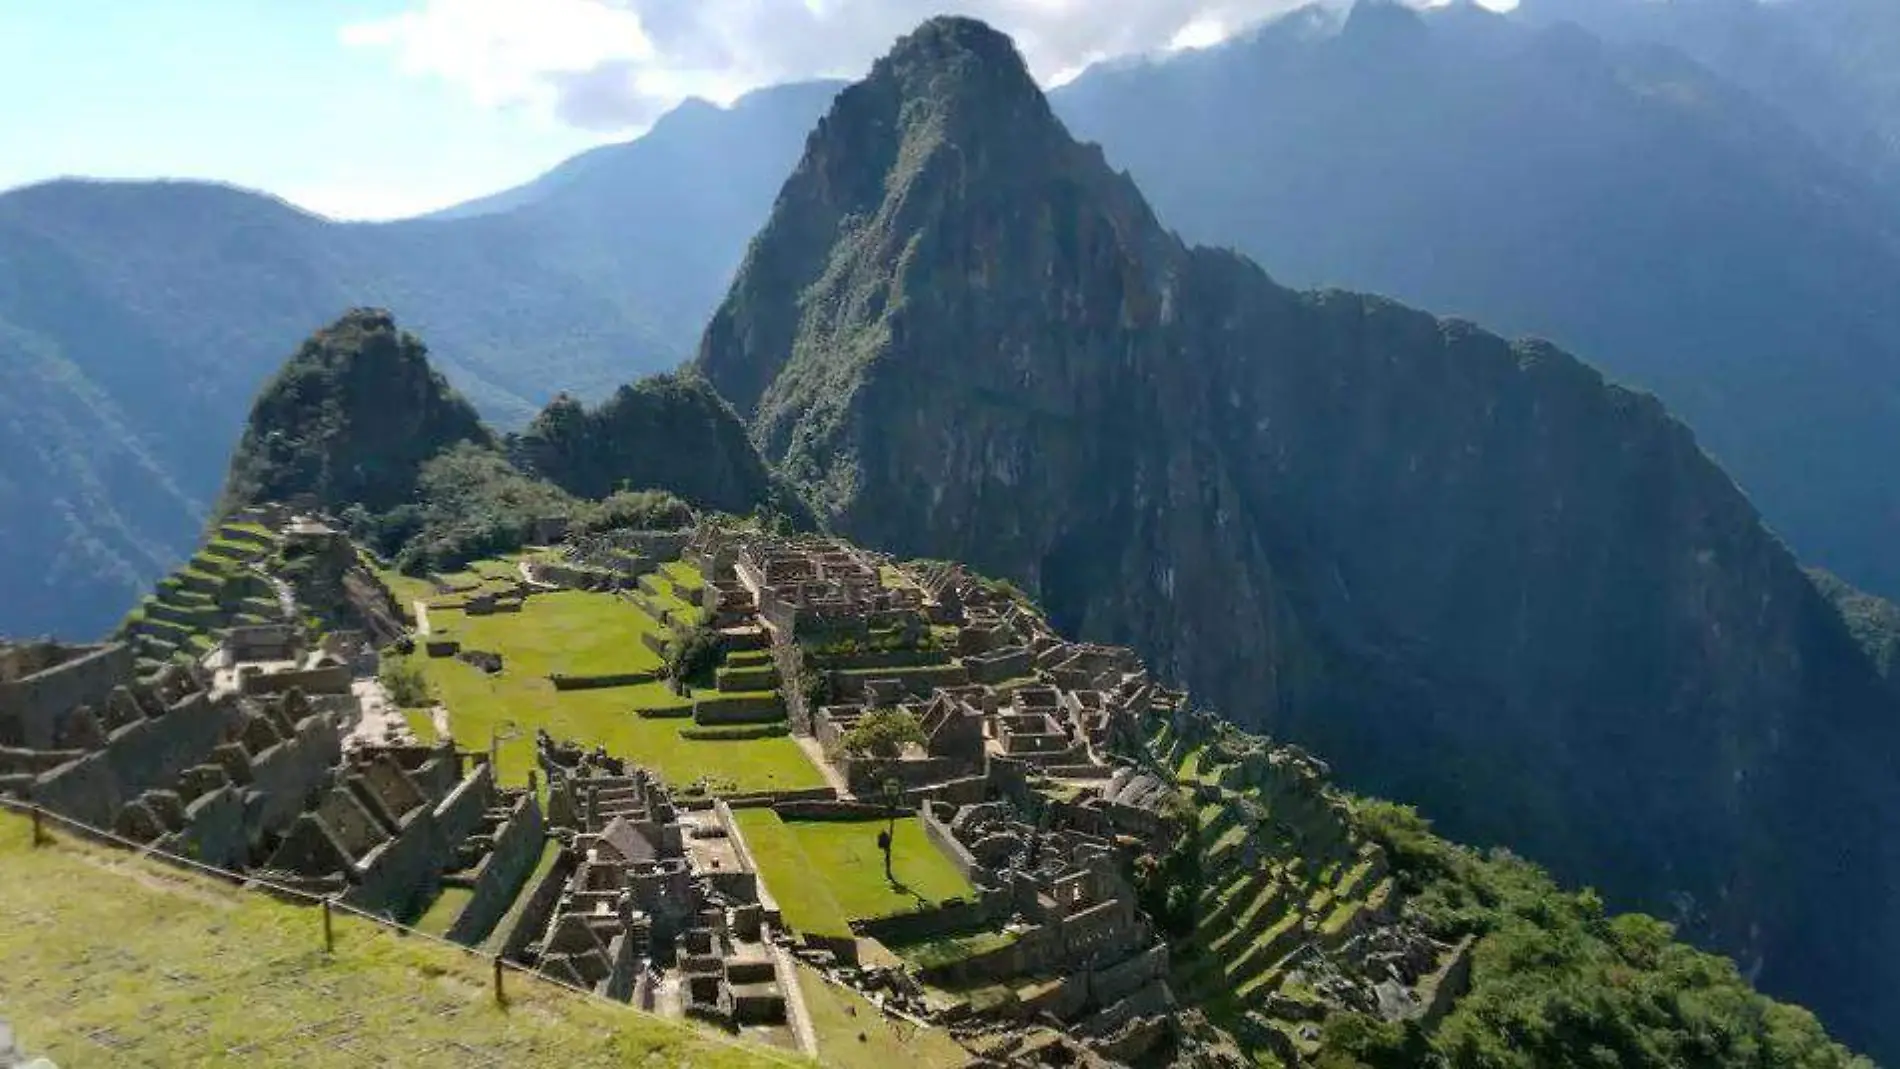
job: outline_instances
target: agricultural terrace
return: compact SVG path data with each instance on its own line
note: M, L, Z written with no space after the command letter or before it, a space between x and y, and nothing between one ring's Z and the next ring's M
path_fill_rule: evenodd
M323 953L319 912L59 834L49 846L34 848L27 819L0 810L0 871L7 873L0 906L0 1004L27 1049L63 1065L240 1065L252 1069L367 1065L440 1066L557 1064L570 1066L673 1065L740 1067L803 1064L781 1054L564 990L517 972L506 976L507 1007L494 1005L489 962L453 947L338 915L334 954Z
M504 782L520 784L534 766L533 735L537 727L586 745L597 744L649 768L678 788L705 778L722 790L738 792L793 790L825 786L824 778L790 737L687 738L681 732L694 729L691 713L695 700L733 700L750 696L696 689L682 696L660 677L663 663L642 636L671 637L666 627L631 602L613 594L563 591L534 594L518 613L470 616L456 607L461 597L435 598L428 612L430 633L455 638L466 649L500 653L505 669L495 677L455 658L419 658L437 700L448 709L450 730L461 746L483 750L498 738L498 770ZM551 673L571 676L644 675L649 681L603 689L557 691L549 679ZM409 717L421 736L428 739L426 717ZM474 566L479 576L488 565Z
M742 809L735 814L770 893L777 900L789 928L824 935L850 935L848 922L902 914L975 892L966 879L925 836L918 817L898 819L892 856L896 885L885 877L883 853L877 848L877 835L889 825L884 819L785 821L770 809Z

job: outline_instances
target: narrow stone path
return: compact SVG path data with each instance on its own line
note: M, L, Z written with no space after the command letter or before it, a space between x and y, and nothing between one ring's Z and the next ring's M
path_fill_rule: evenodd
M821 744L814 737L794 735L794 741L837 793L840 800L850 800L854 798L846 780L826 758Z
M536 588L552 591L562 589L557 585L540 580L535 577L528 561L522 560L516 562L518 571L524 583Z
M777 944L768 944L776 966L786 1001L787 1021L795 1037L801 1052L815 1059L819 1057L819 1048L815 1030L804 999L803 984L805 977L786 948Z
M420 638L426 638L430 632L430 628L428 616L428 607L425 601L418 599L412 602L412 609L416 622L416 635Z

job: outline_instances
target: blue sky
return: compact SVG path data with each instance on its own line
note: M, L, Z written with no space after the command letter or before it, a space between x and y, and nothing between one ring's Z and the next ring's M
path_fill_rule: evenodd
M578 129L525 105L494 106L449 80L405 74L387 53L342 42L342 28L402 10L399 0L0 0L0 124L0 189L59 175L212 178L268 190L310 208L348 215L396 215L446 204L530 178L554 162L601 139L601 132Z
M388 218L430 210L525 181L588 146L635 135L688 94L726 103L752 88L800 78L856 76L898 35L942 9L983 17L1013 35L1040 79L1059 83L1091 62L1120 55L1209 44L1293 4L1294 0L331 0L0 0L0 190L59 176L208 178L268 191L312 210L342 218Z

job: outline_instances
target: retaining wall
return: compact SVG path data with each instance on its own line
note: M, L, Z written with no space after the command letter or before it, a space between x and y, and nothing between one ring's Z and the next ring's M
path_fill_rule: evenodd
M472 896L447 932L445 937L471 947L486 939L506 913L537 863L546 842L545 822L539 805L533 794L524 794L516 803L508 820L496 830L494 848L482 861L471 877Z
M136 655L130 644L115 642L16 681L0 683L0 744L52 750L65 716L81 705L100 707L114 687L132 682Z
M975 898L942 903L932 907L890 917L853 921L852 928L857 934L877 939L889 945L913 944L979 929L991 928L1008 917L1010 904L1007 893L992 889L979 889Z
M556 691L573 691L597 689L608 689L639 685L654 682L660 677L658 671L647 671L602 675L578 676L551 674L548 678Z

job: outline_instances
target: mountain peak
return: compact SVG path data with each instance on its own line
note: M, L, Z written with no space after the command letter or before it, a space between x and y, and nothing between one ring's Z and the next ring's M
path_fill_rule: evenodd
M328 509L359 503L378 512L410 501L422 464L457 441L488 444L493 440L470 406L431 365L422 341L399 327L388 310L358 307L310 337L260 392L233 460L224 499L226 507L309 496Z
M862 87L874 96L888 94L905 103L898 118L908 128L928 121L961 118L948 133L971 133L980 127L995 127L1004 116L1030 115L1051 124L1054 117L1019 51L1008 36L979 20L957 16L940 16L927 21L901 39L875 65Z

